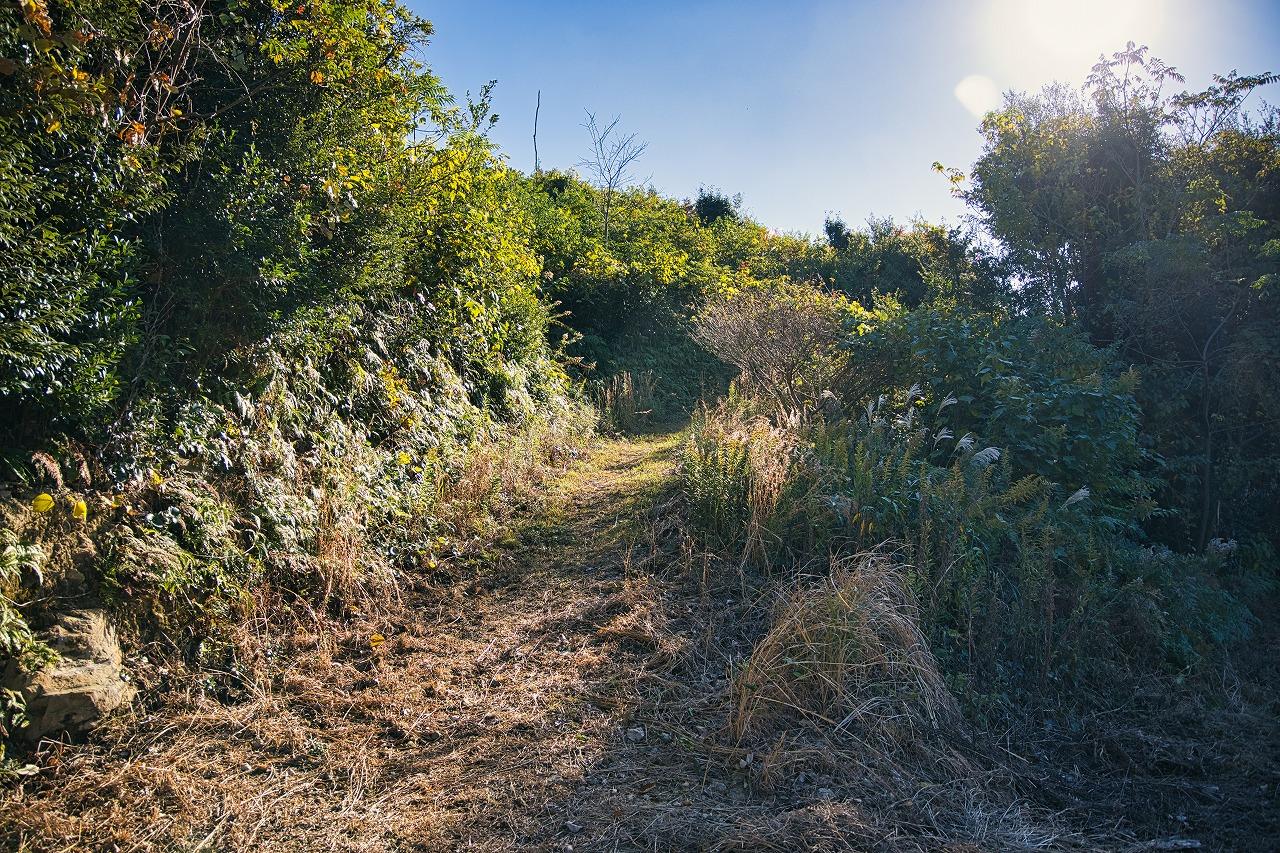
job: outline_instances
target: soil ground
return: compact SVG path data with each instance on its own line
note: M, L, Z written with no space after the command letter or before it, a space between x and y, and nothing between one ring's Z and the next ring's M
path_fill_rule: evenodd
M17 850L343 850L825 850L1180 849L1249 848L1213 835L1212 814L1194 810L1243 785L1255 810L1275 806L1274 741L1253 766L1214 765L1217 776L1146 786L1117 777L1102 788L1113 807L1099 806L1079 777L1062 782L1054 810L1024 775L970 745L947 743L954 762L930 777L935 752L909 756L923 771L841 751L804 724L757 743L736 742L726 734L730 677L762 630L769 610L764 585L740 576L708 577L706 563L681 548L668 529L678 432L603 442L549 486L542 502L517 518L480 563L405 584L402 603L342 621L248 626L244 642L271 676L234 702L190 677L139 664L148 704L111 719L84 743L45 745L38 775L0 794L0 845ZM1123 808L1155 790L1169 791L1168 813L1134 820ZM1241 844L1255 844L1277 828L1274 812L1258 814Z

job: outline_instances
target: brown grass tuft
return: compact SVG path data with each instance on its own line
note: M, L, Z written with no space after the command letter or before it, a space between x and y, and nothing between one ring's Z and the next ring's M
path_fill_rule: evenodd
M656 387L654 374L650 370L634 374L628 370L611 377L599 386L596 396L597 405L605 427L620 432L630 432L638 430L651 423L656 399Z
M58 488L64 488L64 480L60 465L50 454L40 451L31 453L31 461L34 468L40 472Z
M899 741L921 730L935 730L958 719L958 711L938 669L938 665L919 627L916 609L889 558L874 553L832 559L830 574L814 585L802 585L782 599L768 633L759 642L733 684L734 709L730 727L739 739L756 734L780 717L796 714L825 722L837 731L877 732L886 741Z

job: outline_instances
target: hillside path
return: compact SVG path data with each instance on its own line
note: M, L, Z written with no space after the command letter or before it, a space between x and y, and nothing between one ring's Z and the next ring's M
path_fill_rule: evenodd
M600 767L619 768L616 750L639 750L661 741L632 719L635 682L670 661L675 642L657 605L655 579L639 570L652 508L672 479L678 432L603 442L548 485L544 503L515 520L486 565L443 590L434 582L405 590L406 601L389 624L359 617L337 638L299 628L282 642L258 638L286 661L270 688L245 702L220 702L194 689L108 723L86 745L57 747L38 783L8 802L0 837L40 850L439 850L570 849L595 833L574 816L574 801L598 804L590 786L603 784ZM612 776L643 788L646 781L623 769Z

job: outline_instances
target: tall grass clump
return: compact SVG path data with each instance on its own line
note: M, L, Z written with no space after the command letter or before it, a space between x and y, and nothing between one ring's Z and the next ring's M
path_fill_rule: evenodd
M812 520L808 512L818 483L812 478L811 460L795 432L730 403L713 409L703 408L695 415L683 453L680 478L689 501L691 527L703 546L738 563L766 569L811 546Z
M901 741L955 722L957 709L920 625L917 605L889 555L870 552L832 558L818 577L804 577L780 596L768 629L730 685L735 704L730 727L739 739L762 732L775 718L798 715L834 726L834 731Z
M818 557L778 587L765 631L730 679L728 730L738 748L764 756L755 777L766 786L788 759L803 763L804 746L813 745L811 765L827 785L828 808L852 801L857 807L838 814L842 843L874 848L888 833L874 816L888 814L894 826L911 825L903 840L904 849L934 849L967 841L976 849L1008 850L1061 849L1066 836L1054 816L1031 807L1017 794L1020 768L1010 768L1001 753L976 740L924 628L920 609L901 568L902 555L885 549ZM768 847L802 846L810 834L798 827Z
M655 377L652 371L622 371L599 383L596 389L596 401L601 417L601 426L607 430L619 433L629 433L639 431L653 422L657 402Z

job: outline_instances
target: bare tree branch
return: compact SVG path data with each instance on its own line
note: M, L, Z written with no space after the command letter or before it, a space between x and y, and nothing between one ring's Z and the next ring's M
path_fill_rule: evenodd
M620 116L616 116L606 125L600 126L594 113L586 111L587 119L584 125L591 138L591 150L589 155L576 165L584 170L602 192L603 242L607 249L609 238L610 220L615 194L635 179L630 168L646 150L647 143L638 139L635 133L623 135L618 131Z

